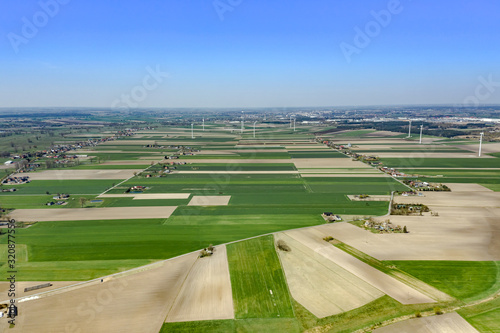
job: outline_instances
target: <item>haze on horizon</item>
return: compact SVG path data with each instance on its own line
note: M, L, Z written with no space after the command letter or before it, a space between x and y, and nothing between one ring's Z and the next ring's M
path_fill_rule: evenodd
M500 48L500 3L493 0L430 1L390 0L363 2L317 0L313 3L304 0L274 2L262 0L146 1L115 0L109 1L31 0L21 1L8 0L0 3L0 76L0 107L46 107L57 106L92 107L132 106L143 107L258 107L352 105L459 104L463 103L500 104L500 74L497 61Z

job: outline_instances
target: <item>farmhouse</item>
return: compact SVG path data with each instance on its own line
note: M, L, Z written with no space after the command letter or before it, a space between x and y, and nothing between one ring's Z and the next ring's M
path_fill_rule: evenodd
M323 218L327 221L333 222L334 221L340 221L343 219L338 215L336 215L331 212L324 212L322 215Z

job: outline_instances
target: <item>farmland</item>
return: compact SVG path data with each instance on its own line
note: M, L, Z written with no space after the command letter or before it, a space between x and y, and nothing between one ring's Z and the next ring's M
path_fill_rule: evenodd
M391 221L409 226L410 234L387 234L367 233L362 229L344 222L326 223L321 214L329 211L344 217L384 216L388 210L388 201L351 201L347 195L383 195L388 199L392 191L407 191L408 187L369 164L358 161L315 141L306 127L295 133L283 128L273 133L263 126L261 130L270 136L254 139L247 134L223 132L215 124L210 135L193 139L184 128L147 130L79 151L89 158L76 165L35 170L30 184L1 186L5 188L16 187L19 191L0 193L0 206L14 211L9 213L19 221L37 220L31 227L15 229L18 245L17 281L87 281L126 271L134 281L144 274L140 267L153 263L173 268L169 272L146 268L151 279L165 273L174 284L168 287L168 302L154 310L149 325L165 332L204 332L275 331L298 332L317 328L321 331L349 332L420 311L431 311L434 306L458 306L488 297L499 289L495 216L498 208L496 193L475 184L498 185L497 157L491 156L480 160L469 158L381 158L384 164L421 175L418 179L451 183L452 193L427 193L418 200L440 213L439 217L423 216L391 216ZM426 151L397 134L363 130L336 134L340 141L350 141L366 154L387 152L406 153ZM464 317L476 327L497 320L494 309ZM71 194L65 206L46 206L58 192ZM434 151L444 155L464 152L443 142ZM199 251L211 244L220 249L213 257L198 258ZM322 238L332 235L353 252L325 242ZM277 251L275 242L279 239L286 240L292 252ZM0 235L0 255L5 256L7 237ZM29 304L29 309L38 309L52 297ZM77 293L98 292L90 283ZM63 293L56 296L59 306L68 300ZM408 273L412 278L399 278L393 271ZM117 308L124 307L122 322L131 309L117 303ZM1 262L0 274L6 275L9 267ZM477 202L469 200L468 191L474 191ZM49 327L57 327L59 319L52 319ZM125 297L139 298L132 289ZM397 203L414 198L395 197ZM145 303L156 291L140 299ZM43 319L36 317L26 328ZM160 284L150 287L163 290ZM163 159L174 154L176 159ZM166 145L162 149L151 145Z
M232 244L228 246L228 257L235 308L235 314L236 318L281 318L294 317L289 293L281 266L274 249L274 243L272 235L262 237Z

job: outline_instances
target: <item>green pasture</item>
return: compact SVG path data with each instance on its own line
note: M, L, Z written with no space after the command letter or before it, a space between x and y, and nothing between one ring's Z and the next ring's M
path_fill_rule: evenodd
M228 259L236 318L294 318L291 300L285 278L278 258L275 249L273 236L269 235L249 240L231 244L227 246Z
M436 288L458 299L468 301L485 298L497 292L500 288L500 262L490 261L485 262L477 261L394 261L385 263L391 264Z
M53 195L60 193L75 194L73 195L82 194L99 194L103 192L107 189L120 182L120 180L34 180L29 183L17 185L3 185L2 188L10 188L14 187L18 190L15 192L8 192L0 193L0 199L4 196L25 195L42 195L48 192Z

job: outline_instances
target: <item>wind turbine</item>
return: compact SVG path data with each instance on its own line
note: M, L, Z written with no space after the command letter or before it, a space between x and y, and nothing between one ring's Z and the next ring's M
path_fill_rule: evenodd
M243 135L244 129L244 111L242 111L242 115L241 126L241 132Z
M420 139L419 143L422 144L422 138L423 124L420 126Z
M412 120L409 120L409 127L408 138L412 137L411 136L411 128Z
M191 123L191 129L192 139L194 139L194 125L195 124Z
M484 132L482 132L480 133L480 137L479 152L479 157L481 157L482 142L483 138Z
M294 116L293 121L293 130L295 133L296 129L296 119Z
M205 130L205 122L203 117L202 122L202 126L204 132Z

